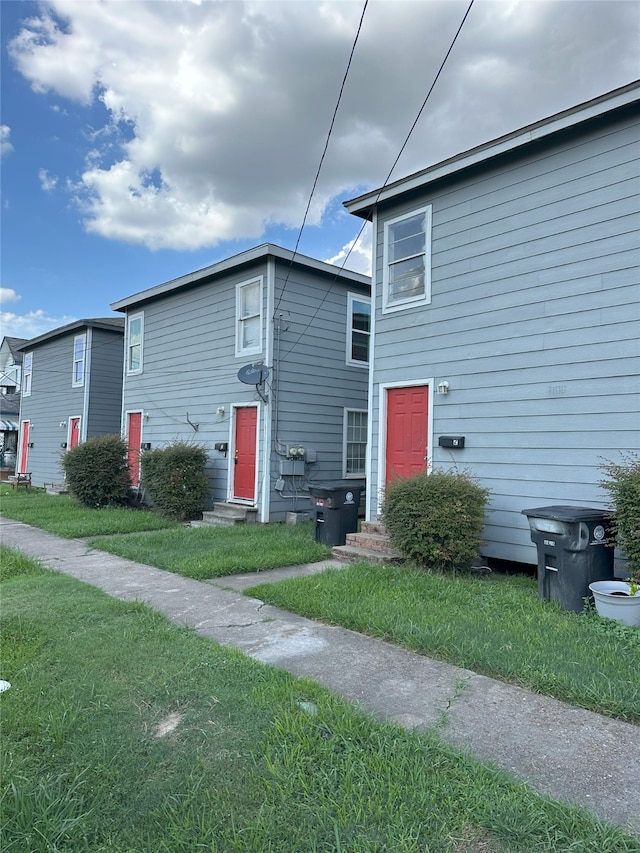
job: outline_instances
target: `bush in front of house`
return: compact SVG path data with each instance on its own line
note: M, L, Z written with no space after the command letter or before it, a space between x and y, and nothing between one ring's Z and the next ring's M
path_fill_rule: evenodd
M623 453L621 462L606 462L601 466L607 478L600 483L608 493L614 510L613 527L614 538L627 562L627 571L635 578L640 579L640 457L633 453Z
M127 444L120 435L113 434L90 438L85 442L65 452L61 460L67 486L72 495L85 506L95 508L128 503L131 485L127 459Z
M165 517L184 521L194 518L204 509L208 491L208 479L205 469L207 458L206 450L203 446L181 442L177 442L169 446L143 452L141 459L141 471L142 485L156 511Z
M428 570L468 571L478 555L484 523L484 513L490 491L481 486L468 471L436 470L429 474L423 472L390 482L387 486L382 512L382 518L393 545L408 559Z

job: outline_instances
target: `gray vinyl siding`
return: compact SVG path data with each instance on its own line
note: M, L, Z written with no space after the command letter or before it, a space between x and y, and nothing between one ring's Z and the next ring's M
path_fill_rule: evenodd
M29 420L31 424L29 441L34 444L28 451L28 468L32 473L32 483L37 486L62 481L64 477L60 462L64 449L62 445L68 441L70 417L81 417L81 439L96 435L119 431L121 395L122 357L122 335L114 332L102 332L96 329L78 328L69 333L38 344L33 349L32 393L22 397L20 421ZM84 386L72 388L73 351L74 337L87 332L87 350L93 334L90 362L86 362ZM97 404L87 406L87 396L96 398Z
M260 521L283 521L288 511L309 509L308 489L310 480L342 478L343 407L366 408L368 371L346 365L347 292L369 294L368 286L344 281L297 263L291 266L280 258L269 257L209 279L205 275L192 287L175 289L128 306L130 314L144 313L143 371L139 375L124 376L123 429L128 411L143 411L142 441L156 448L178 441L193 441L207 447L211 503L229 499L234 435L233 407L256 403L258 407L256 504L260 510L268 493L269 517L258 516ZM236 286L260 275L263 281L263 353L235 356L236 314ZM285 476L285 489L276 488L281 477L280 465L289 444L301 444L317 453L317 462L306 466L304 476L294 481ZM238 378L239 369L249 363L269 362L270 375L261 397L254 386L243 384ZM229 442L228 457L213 448L217 442ZM283 328L280 339L274 332L273 311L279 318L275 325ZM224 415L217 415L218 407L224 407ZM198 425L197 432L186 420Z
M458 178L377 214L377 305L373 407L374 449L378 446L379 384L425 378L450 381L450 394L433 398L433 465L469 467L492 491L491 510L487 518L485 556L532 563L537 559L521 509L555 503L606 506L605 496L599 485L602 459L619 459L619 452L640 450L640 278L638 124L625 120L603 128L575 134L466 178ZM427 204L433 205L432 264L432 304L387 315L380 314L384 220ZM465 450L451 452L437 446L438 435L465 435ZM372 481L379 482L375 458ZM379 509L372 494L371 515Z
M88 413L85 438L109 434L120 434L122 390L123 351L123 333L116 333L94 328L90 332L91 345L87 408Z

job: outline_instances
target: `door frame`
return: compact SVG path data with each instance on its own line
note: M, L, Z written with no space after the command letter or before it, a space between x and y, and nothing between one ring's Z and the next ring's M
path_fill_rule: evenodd
M31 428L31 419L24 419L20 421L20 426L19 437L16 460L16 473L23 473L28 470L28 464L29 448ZM23 452L25 456L25 465L22 467L22 462ZM26 448L25 445L25 425L27 425L26 444Z
M229 463L228 489L227 500L233 503L253 507L258 505L258 489L260 462L260 430L261 406L259 402L248 402L231 404L232 416L230 420ZM256 408L255 468L254 477L254 499L245 499L234 497L235 485L234 471L235 467L234 459L235 455L236 426L238 409Z
M82 443L83 439L82 433L83 419L81 415L72 415L67 418L68 423L67 444L67 449L72 449L71 437L72 435L72 423L75 419L79 422L78 431L78 444Z
M378 391L378 441L377 464L377 495L376 518L380 513L380 508L384 498L386 462L387 418L387 390L396 388L427 386L428 392L428 402L426 446L428 450L426 464L427 473L431 473L433 465L433 414L434 392L434 379L432 377L413 380L397 381L379 384Z

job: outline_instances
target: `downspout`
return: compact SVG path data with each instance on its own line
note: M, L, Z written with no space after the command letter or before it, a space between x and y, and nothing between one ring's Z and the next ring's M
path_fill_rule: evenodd
M271 449L272 431L272 413L277 410L277 397L274 401L273 379L271 390L267 395L268 399L263 408L264 415L263 432L262 476L261 521L268 522L270 518ZM273 320L275 289L275 261L274 257L267 257L267 290L265 364L277 373L277 365L273 359Z
M86 334L85 361L84 370L85 376L83 400L80 441L86 441L88 436L88 424L90 395L91 373L91 354L93 342L92 328L88 326Z
M368 391L367 449L366 454L366 498L365 517L367 521L373 520L372 506L373 502L373 486L372 469L373 457L372 450L374 398L373 394L374 384L374 372L375 330L377 309L376 300L376 282L377 278L376 263L376 251L378 227L378 217L376 208L372 220L373 235L372 246L371 296L371 324L369 362ZM378 493L380 490L380 474L378 470ZM378 452L378 468L380 468L380 452Z

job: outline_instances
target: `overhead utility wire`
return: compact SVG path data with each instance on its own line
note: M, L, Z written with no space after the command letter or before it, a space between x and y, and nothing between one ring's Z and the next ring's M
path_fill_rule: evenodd
M375 199L371 206L371 212L379 199L401 157L435 87L474 3L474 0L470 0L468 7L432 83L411 127L383 183L379 188ZM315 311L294 343L283 357L284 360L295 348L312 324L329 294L339 275L344 269L346 263L353 249L357 244L368 222L366 217L363 224L348 250L340 267L333 280L331 287L327 290Z
M297 252L309 212L312 200L316 189L320 174L330 141L344 90L363 23L365 14L369 0L365 0L356 34L352 46L350 54L339 92L322 154L319 163L308 200L302 223L300 227L293 252L279 298L274 310L274 316L280 306L289 278L295 256Z

